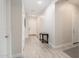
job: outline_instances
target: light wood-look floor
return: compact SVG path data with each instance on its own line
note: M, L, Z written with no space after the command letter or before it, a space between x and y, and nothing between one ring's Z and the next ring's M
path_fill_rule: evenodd
M24 49L23 56L25 58L71 58L69 56L62 51L57 49L54 49L50 47L46 44L42 44L39 40L39 39L35 37L31 37L31 38L26 40L26 44Z

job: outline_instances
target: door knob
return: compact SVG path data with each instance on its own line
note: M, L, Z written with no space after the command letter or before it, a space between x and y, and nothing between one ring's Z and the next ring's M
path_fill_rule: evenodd
M8 35L6 35L5 38L8 38Z

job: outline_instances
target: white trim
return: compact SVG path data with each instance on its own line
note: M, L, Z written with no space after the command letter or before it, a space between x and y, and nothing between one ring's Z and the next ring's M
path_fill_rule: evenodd
M50 43L49 42L49 46L53 48L55 48L55 45L54 45Z
M8 24L9 28L8 26L9 32L9 37L10 35L9 41L10 39L9 44L10 44L9 47L10 45L9 50L10 50L9 55L8 57L12 57L12 38L11 27L11 2L12 1L8 0L9 6L8 5L9 9L9 15L10 13L9 17L9 21L8 19L9 26Z
M25 45L25 29L26 31L24 24L25 18L26 20L25 14L24 5L23 4L23 0L22 1L22 52L23 54L23 50Z
M74 27L73 18L72 21L72 44L74 43L73 39L74 41L73 31Z
M22 53L20 53L13 55L12 58L18 58L22 57Z
M65 47L71 45L72 47L72 43L67 43L65 44L60 45L54 47L56 48L60 48Z
M6 55L0 55L0 58L8 58L8 56Z
M69 43L57 45L58 46L50 44L49 45L53 48L60 48L65 47L71 45L72 47L73 44L69 42Z

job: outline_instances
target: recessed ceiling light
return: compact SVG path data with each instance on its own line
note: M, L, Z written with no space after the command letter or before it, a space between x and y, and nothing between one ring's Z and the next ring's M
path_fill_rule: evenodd
M41 0L36 2L39 4L42 4L43 2Z

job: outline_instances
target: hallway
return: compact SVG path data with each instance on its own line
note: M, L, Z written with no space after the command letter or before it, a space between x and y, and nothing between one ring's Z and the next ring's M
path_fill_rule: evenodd
M79 58L79 0L0 0L0 58ZM48 43L43 43L39 40L40 38L46 42Z
M69 56L65 54L65 53L60 50L56 49L54 49L50 47L46 44L44 43L42 44L39 40L39 39L35 37L31 37L28 39L26 39L26 44L24 49L23 56L25 58L69 58Z

